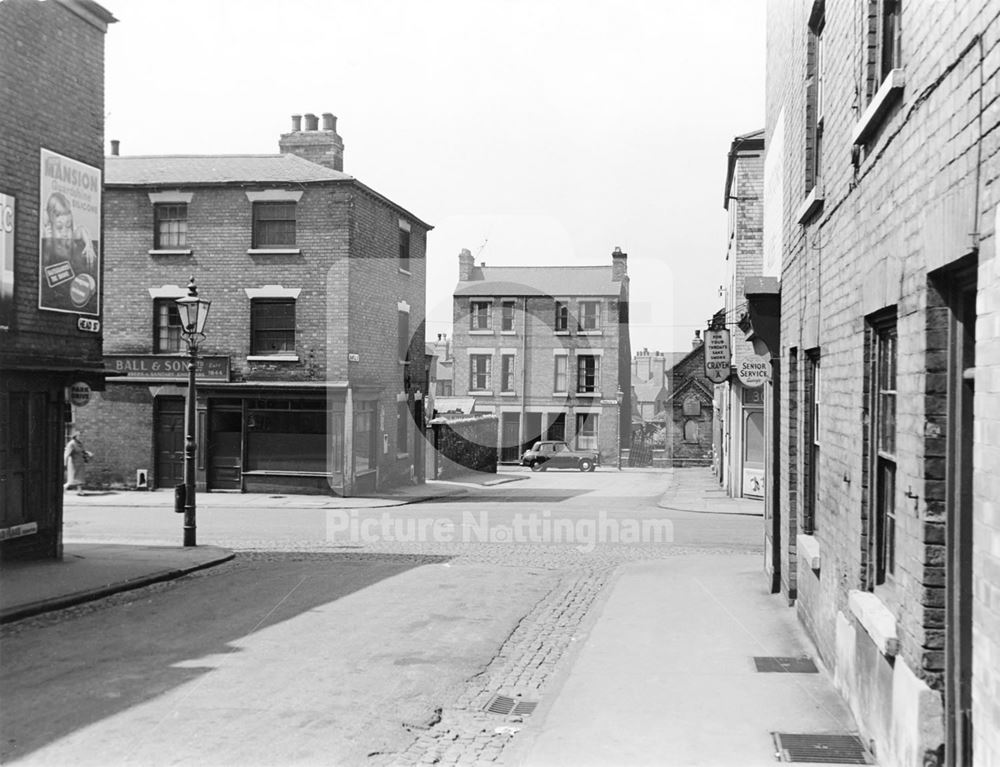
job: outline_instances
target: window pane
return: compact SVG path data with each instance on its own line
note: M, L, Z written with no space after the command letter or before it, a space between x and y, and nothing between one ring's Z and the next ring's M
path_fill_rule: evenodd
M253 300L251 304L251 323L252 329L251 350L253 354L293 353L295 348L295 300Z
M399 268L410 271L410 232L401 227L399 230Z
M567 367L568 357L564 355L554 357L555 372L554 387L554 392L563 392L567 391Z
M177 306L173 299L157 299L154 303L154 353L175 353L181 350L181 323Z
M576 448L583 450L597 450L598 444L598 414L577 414L577 431Z
M555 330L560 331L564 331L568 329L568 306L565 302L555 302Z
M254 247L260 248L273 247L293 247L295 243L296 226L295 217L296 204L292 202L263 202L254 204Z
M176 248L183 247L186 242L187 220L187 204L161 204L154 207L155 227L155 240L154 247L159 248Z

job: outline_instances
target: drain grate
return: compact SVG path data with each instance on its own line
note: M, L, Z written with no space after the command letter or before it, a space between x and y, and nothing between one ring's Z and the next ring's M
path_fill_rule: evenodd
M802 734L774 733L778 760L785 762L839 764L873 764L871 757L859 737L855 735L839 734Z
M754 661L757 672L768 673L818 673L818 669L812 659L807 656L799 657L764 656L755 656Z
M486 706L485 710L491 713L506 715L528 715L532 713L538 705L538 701L530 701L517 699L501 695L495 695Z

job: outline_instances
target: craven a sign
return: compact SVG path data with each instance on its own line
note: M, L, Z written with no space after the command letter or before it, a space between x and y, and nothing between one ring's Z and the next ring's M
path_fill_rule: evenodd
M724 383L729 377L731 356L730 331L725 329L710 329L705 331L704 358L705 376L714 383Z

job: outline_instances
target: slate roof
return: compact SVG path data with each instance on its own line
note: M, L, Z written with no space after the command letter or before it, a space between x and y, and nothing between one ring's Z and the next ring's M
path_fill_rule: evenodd
M619 296L621 283L612 281L612 266L558 266L474 267L471 280L458 282L454 296L467 296Z
M105 158L105 185L149 185L156 186L174 184L279 183L292 183L351 180L352 176L309 161L292 154L272 155L168 155L146 156L109 156Z

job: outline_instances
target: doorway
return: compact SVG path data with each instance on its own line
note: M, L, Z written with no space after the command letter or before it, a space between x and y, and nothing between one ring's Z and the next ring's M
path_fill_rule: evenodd
M156 488L168 488L184 483L185 410L185 401L180 398L157 398L157 412L155 422L156 458L154 479Z
M520 417L519 413L502 412L500 461L506 463L516 463L520 456L520 442L519 438L520 426Z
M210 412L207 459L208 469L207 484L208 490L242 490L242 408L238 405L213 406Z
M977 267L975 262L945 277L940 287L948 308L948 391L946 511L946 584L945 625L950 628L946 633L946 675L945 694L946 716L946 764L950 767L969 767L973 764L972 699L972 644L973 546L972 521L975 342Z

